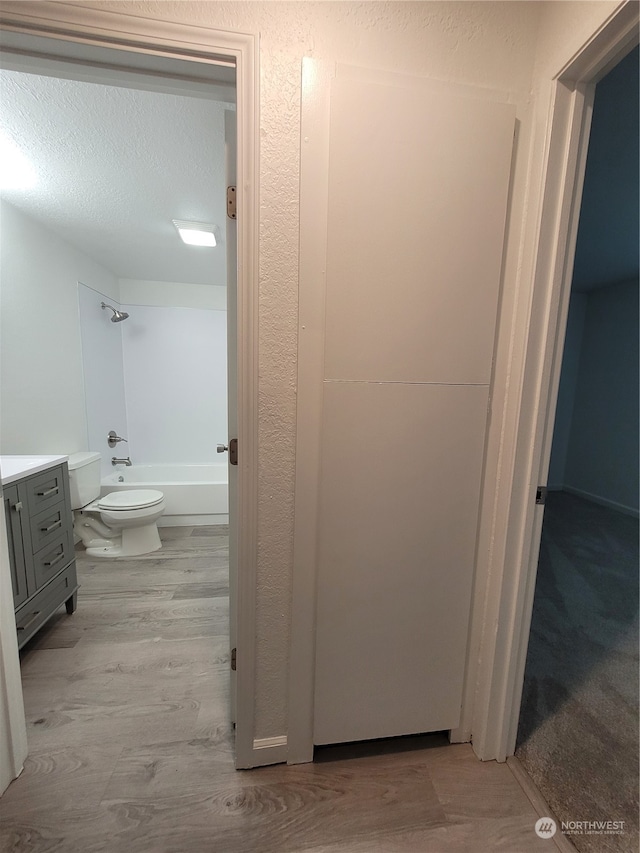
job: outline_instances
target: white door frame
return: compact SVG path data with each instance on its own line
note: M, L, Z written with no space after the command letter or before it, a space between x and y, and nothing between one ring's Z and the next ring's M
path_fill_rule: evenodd
M24 707L22 692L11 575L9 565L9 555L6 528L4 500L0 500L0 796L14 778L21 773L28 750Z
M86 45L87 65L91 60L91 48L112 48L157 57L193 61L202 67L225 60L235 64L237 108L237 199L238 217L237 336L239 455L237 517L242 535L237 543L238 563L237 608L237 676L236 767L244 768L273 762L270 750L254 748L255 669L256 665L255 630L257 556L258 378L258 276L259 50L257 36L143 18L122 12L110 12L49 1L36 3L5 2L0 13L0 28L24 38L23 50L28 55L34 52L33 39L47 37L53 56L64 59L66 50ZM8 690L20 690L19 679L17 684L7 685ZM2 553L2 563L9 556Z
M494 517L495 557L473 613L471 647L477 649L469 660L468 684L460 739L471 739L478 758L504 760L515 751L544 508L535 504L536 487L547 482L560 374L595 85L638 41L638 4L622 4L577 53L566 57L566 62L553 79L551 115L546 143L542 207L537 229L533 297L526 337L526 357L519 398L511 403L511 415L518 424L515 453L496 496L496 505L505 500L508 510L501 520Z

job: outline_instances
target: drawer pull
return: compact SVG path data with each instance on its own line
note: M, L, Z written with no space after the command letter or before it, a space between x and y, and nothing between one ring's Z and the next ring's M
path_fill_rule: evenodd
M54 494L57 494L59 490L59 486L54 486L50 488L43 491L36 492L37 497L47 497Z
M59 519L47 527L41 527L40 532L44 533L48 533L62 526L62 521L63 520Z
M17 627L17 631L23 631L27 629L40 615L40 611L36 611L31 614L31 616L26 623Z
M65 555L64 548L53 560L44 562L43 565L48 568L52 567L57 564L60 560L64 558Z

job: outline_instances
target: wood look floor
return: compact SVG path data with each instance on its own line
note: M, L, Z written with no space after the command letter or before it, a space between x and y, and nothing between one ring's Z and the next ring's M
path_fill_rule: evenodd
M91 560L78 551L79 598L77 612L69 618L63 609L21 654L30 753L23 772L0 800L0 851L76 853L95 851L170 853L431 853L502 851L513 853L553 849L554 842L537 838L533 828L538 816L506 764L479 762L468 745L449 745L443 735L318 750L315 763L294 767L279 766L235 772L233 761L233 733L227 710L229 684L227 550L226 528L164 528L162 551L133 560Z

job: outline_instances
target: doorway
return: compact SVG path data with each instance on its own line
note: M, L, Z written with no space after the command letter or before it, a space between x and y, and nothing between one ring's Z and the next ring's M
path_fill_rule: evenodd
M516 753L560 819L624 820L626 830L615 849L637 848L637 745L638 681L637 627L638 609L638 222L638 47L634 49L596 87L548 482L550 489L546 504ZM579 850L602 850L603 838L597 835L573 838Z
M238 714L236 736L236 758L238 767L253 764L253 626L250 620L254 587L252 580L255 575L255 460L256 456L254 403L250 390L255 387L255 251L257 243L255 236L255 182L251 181L255 167L251 134L255 103L254 46L252 37L231 38L213 31L208 34L209 48L202 49L202 34L198 30L199 60L180 60L153 54L163 48L162 34L146 38L147 56L123 53L122 49L111 51L108 75L126 75L129 62L134 72L146 76L163 70L166 86L172 79L176 89L215 87L211 72L216 60L231 68L235 66L239 73L238 172L246 177L238 198L240 240L243 262L238 281L236 335L236 352L242 352L242 364L238 374L239 439L243 452L243 463L238 472L237 502L233 509L243 534L232 546L237 561L242 563L244 571L243 583L238 586L236 607L231 610L239 613L237 646L241 646L246 669L238 685ZM102 45L88 46L72 39L65 41L7 33L5 41L21 47L11 58L41 70L54 55L56 62L74 57L74 52L82 54L84 61L104 69L104 60L110 49ZM187 42L196 35L187 28L181 33ZM185 83L184 65L189 65L189 81ZM221 438L226 445L225 435L211 439ZM5 62L10 52L4 51Z
M545 142L544 184L536 244L532 299L528 306L526 349L523 359L523 380L510 413L516 417L514 451L504 478L507 488L499 487L496 500L502 505L496 535L504 550L499 557L505 573L496 573L487 580L485 605L480 612L484 621L477 631L481 654L471 684L482 685L468 718L476 754L483 759L496 758L501 762L514 754L515 750L542 524L542 508L536 501L539 485L546 486L560 367L568 307L570 283L595 84L638 44L638 9L634 4L623 4L561 68L551 68L548 89L551 117ZM499 620L501 631L493 630L492 618Z

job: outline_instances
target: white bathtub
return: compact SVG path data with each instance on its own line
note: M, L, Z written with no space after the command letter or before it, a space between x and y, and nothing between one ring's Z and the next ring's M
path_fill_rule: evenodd
M226 464L214 465L160 465L149 465L117 466L112 473L102 480L101 496L115 491L137 489L158 489L164 493L166 505L165 513L158 522L159 526L184 526L228 523L228 473Z

